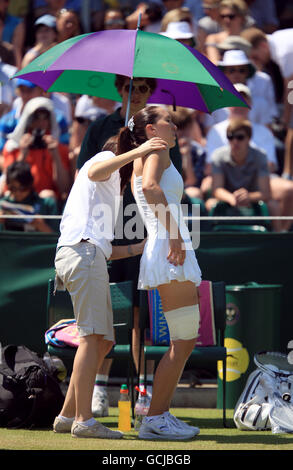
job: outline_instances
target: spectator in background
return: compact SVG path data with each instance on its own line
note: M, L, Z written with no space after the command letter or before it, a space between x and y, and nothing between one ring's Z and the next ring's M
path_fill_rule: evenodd
M81 27L78 14L73 10L68 10L64 8L59 10L56 16L57 41L59 43L76 36L81 34Z
M158 33L161 27L162 11L161 7L158 3L154 2L141 2L133 12L129 15L126 18L127 29L136 29L137 27L139 15L141 15L140 22L140 28L146 31Z
M97 97L91 97L83 94L77 101L75 109L75 113L71 129L70 146L69 144L70 150L69 154L71 170L73 178L75 177L77 158L80 152L82 142L89 126L92 122L99 118L105 117L114 112L117 106L116 102L108 99Z
M33 60L56 44L57 35L56 26L56 17L47 14L37 19L34 24L35 38L35 44L32 48L28 50L24 56L21 64L21 68L22 68L29 64Z
M223 30L218 33L207 36L205 45L206 49L206 55L213 63L217 64L220 59L218 45L230 35L237 36L246 28L247 23L248 11L247 6L244 0L222 0L219 6L220 24Z
M8 139L3 149L4 167L4 172L10 164L16 161L26 161L30 166L34 181L34 185L35 189L40 196L47 197L49 195L59 201L65 201L72 184L69 170L68 147L59 142L60 131L56 119L53 107L53 103L50 99L42 97L37 97L29 101L25 106L19 121L13 132L8 135Z
M223 58L217 65L225 74L233 84L242 83L249 87L252 98L252 107L249 113L249 117L252 122L264 125L271 127L275 119L279 116L279 112L275 97L273 82L268 74L256 69L242 50L229 50L224 53ZM229 112L227 108L221 108L204 117L204 124L205 128L209 129L214 125L226 119Z
M26 215L28 211L33 215L40 215L39 218L12 219L4 218L0 219L2 228L6 230L29 231L34 231L46 233L58 232L59 226L59 220L47 219L40 217L46 215L57 215L58 211L56 202L54 198L43 198L38 195L34 188L34 180L28 163L21 161L17 161L8 166L6 173L7 192L4 197L0 199L0 215L11 214L18 214L22 212ZM23 210L21 205L25 206Z
M249 56L251 45L248 41L240 36L236 36L230 35L232 36L228 36L225 40L218 44L217 48L218 48L221 58L221 60L223 56L226 51L233 50L239 50L243 51L246 55L247 56Z
M206 152L207 150L207 163L210 164L213 152L220 147L228 144L228 142L226 134L228 125L232 120L239 119L243 119L251 121L250 116L250 111L248 107L231 107L227 109L227 118L211 127L207 135ZM255 146L265 152L267 156L270 172L276 173L278 169L278 164L275 147L274 137L271 131L265 126L259 123L251 122L252 130L250 145ZM245 101L250 107L253 106L253 97L248 87L241 83L236 83L235 87Z
M26 33L25 24L22 18L17 17L13 16L8 13L8 9L10 0L0 0L0 15L4 21L4 25L1 40L12 44L14 48L15 56L15 64L17 68L20 68L24 50L25 36Z
M243 32L242 36L251 43L250 57L251 61L255 64L258 69L262 70L265 66L271 60L279 66L284 83L284 93L283 110L281 118L284 125L287 129L287 133L285 145L285 153L284 172L283 176L289 179L293 179L293 108L292 91L293 69L293 28L289 29L281 30L275 32L268 36L262 31L256 28L251 28Z
M194 140L194 127L198 125L196 118L196 110L178 107L176 111L169 109L169 112L173 122L177 128L177 135L179 147L182 158L182 169L184 185L184 193L192 200L197 198L202 199L203 197L200 187L204 177L205 163L205 150L198 142Z
M16 83L15 84L17 98L13 101L12 109L1 117L0 122L0 151L2 154L4 145L7 139L7 135L13 132L22 114L25 105L33 98L48 95L42 89L31 82L20 78L12 81ZM59 94L54 93L50 96L54 105L56 118L60 131L60 142L66 145L69 143L68 125L62 111L58 108L58 102L60 102Z
M120 8L110 8L105 11L104 16L104 20L103 25L101 29L103 30L118 29L125 29L126 27L126 23L125 18L123 12Z
M293 216L293 182L287 180L279 176L278 161L276 155L275 141L272 133L267 127L260 124L250 122L252 132L250 142L250 146L258 149L262 151L266 157L270 175L270 187L272 198L278 206L278 213L274 215L289 216ZM206 148L207 154L206 165L206 174L210 173L210 166L212 162L213 155L216 150L228 144L227 133L227 129L230 124L236 120L244 120L249 121L248 115L250 110L245 107L234 107L229 109L230 113L228 119L213 126L207 135L207 144ZM249 106L251 105L252 99L249 88L242 84L236 84L235 87L242 96ZM275 221L273 225L276 231L288 231L291 227L293 221L287 220ZM211 182L207 176L202 185L202 191L206 193Z
M191 13L189 9L185 7L181 7L183 8L176 8L169 11L163 16L161 24L161 28L160 32L166 32L167 28L170 23L183 21L188 23L191 29L194 33L195 35L196 31L196 27Z
M205 15L198 21L197 28L196 43L197 41L197 48L201 53L206 54L206 49L205 44L207 36L219 33L222 29L220 22L220 15L219 10L220 0L203 0L202 6Z
M12 104L15 97L15 87L13 81L11 80L12 76L16 73L17 69L16 67L0 61L0 118L11 109Z
M42 94L42 89L28 81L23 79L16 79L15 82L15 92L21 100L21 105L17 109L13 108L8 112L3 115L0 120L0 150L2 154L4 145L7 139L7 135L13 131L19 119L23 109L25 105L29 100ZM2 163L1 166L2 169Z
M170 22L167 26L167 27L166 31L161 33L161 34L173 39L177 40L181 43L187 45L191 47L195 47L195 40L193 31L189 23L184 21L179 21L177 22Z
M227 130L227 138L230 145L217 149L212 156L212 197L206 201L207 210L210 210L219 201L225 202L232 207L249 207L253 204L262 201L267 204L270 214L275 216L280 214L277 202L272 199L269 174L267 163L266 155L259 150L250 146L250 140L252 133L251 124L246 120L234 120L229 123ZM276 227L280 232L280 227Z
M269 75L256 69L243 51L239 50L231 50L225 52L223 58L218 64L218 66L225 74L233 84L238 83L246 84L250 90L252 98L252 103L253 107L250 112L249 117L254 122L270 126L279 113L276 102L273 83Z

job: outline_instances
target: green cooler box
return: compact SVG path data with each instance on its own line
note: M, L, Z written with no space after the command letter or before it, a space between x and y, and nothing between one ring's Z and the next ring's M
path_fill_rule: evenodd
M243 390L249 374L256 368L253 359L255 353L263 350L276 351L280 351L280 333L281 295L282 285L269 285L259 284L255 282L250 282L242 285L231 285L226 286L226 317L225 346L229 355L227 362L226 407L234 409L239 397ZM218 362L218 384L217 405L218 409L222 407L222 363Z

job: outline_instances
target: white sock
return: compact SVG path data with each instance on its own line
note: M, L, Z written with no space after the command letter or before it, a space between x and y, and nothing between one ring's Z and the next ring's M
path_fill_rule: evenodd
M71 418L60 415L58 415L58 417L61 421L66 422L74 421L74 417Z
M77 423L83 426L91 426L97 423L96 422L96 421L93 417L85 421L77 421Z
M98 374L96 375L95 384L95 389L100 391L102 392L106 392L107 390L107 388L109 377L110 376Z

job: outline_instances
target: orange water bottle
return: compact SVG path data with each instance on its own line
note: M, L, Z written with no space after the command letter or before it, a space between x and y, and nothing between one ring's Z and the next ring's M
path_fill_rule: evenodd
M120 397L118 403L119 416L118 421L118 429L123 432L126 432L131 430L131 419L130 415L131 411L131 404L129 396L128 389L126 384L121 385L120 393Z

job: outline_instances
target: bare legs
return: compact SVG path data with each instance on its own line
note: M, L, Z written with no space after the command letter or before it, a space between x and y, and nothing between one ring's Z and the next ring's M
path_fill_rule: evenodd
M171 401L175 390L187 360L193 349L195 344L195 338L190 340L181 340L171 341L169 349L160 362L156 370L153 387L153 393L148 416L153 416L161 414L169 410ZM162 285L158 287L163 307L163 311L167 312L173 310L186 306L194 305L198 304L198 296L196 286L190 281L182 282L173 281L169 284Z
M76 353L71 377L69 386L64 403L63 407L60 414L66 417L74 417L78 421L85 421L92 417L91 407L93 390L97 368L101 367L103 361L105 356L111 349L113 343L104 339L103 335L92 335L80 337L80 344Z

